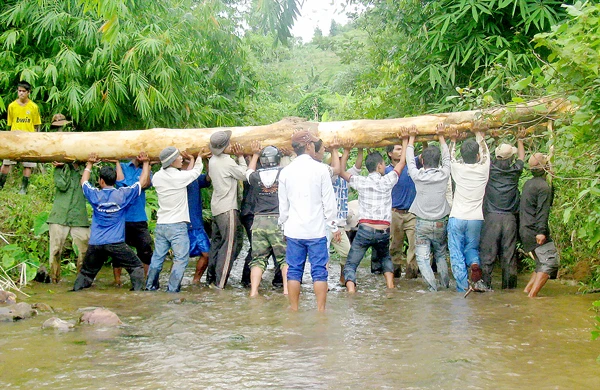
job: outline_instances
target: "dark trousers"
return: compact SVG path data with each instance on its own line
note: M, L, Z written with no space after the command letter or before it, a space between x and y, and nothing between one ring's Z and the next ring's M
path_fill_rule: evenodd
M351 281L356 283L356 271L368 248L371 247L372 249L371 261L378 264L377 269L384 273L388 272L393 273L394 268L389 251L390 229L375 229L365 225L360 224L356 235L352 243L348 256L344 270L344 277L346 281Z
M251 271L249 265L252 259L252 227L255 215L251 214L240 216L241 223L243 226L247 236L249 243L249 250L244 262L242 277L241 281L244 286L249 286L251 281L250 280L250 273ZM275 270L273 279L272 283L274 286L283 284L282 276L280 267L275 260L274 253L271 256L275 265Z
M99 245L89 245L80 271L76 278L73 290L75 291L90 287L99 271L110 256L114 267L121 267L126 269L130 276L132 286L132 290L139 291L143 289L144 283L144 270L141 261L131 248L123 242L119 243Z
M243 242L243 228L239 218L239 214L238 210L230 210L226 212L213 217L212 227L211 244L209 255L209 262L207 272L207 283L213 283L219 288L224 288L227 282L233 264L242 248Z
M517 282L516 247L518 229L516 216L511 214L487 213L484 217L484 222L481 235L480 246L480 258L483 275L483 280L487 285L491 287L492 272L496 258L499 258L502 271L502 289L509 289L516 288Z
M137 255L143 264L149 265L151 261L153 253L152 244L152 238L148 229L148 224L145 220L141 222L125 222L125 240L126 244L135 248L137 253Z

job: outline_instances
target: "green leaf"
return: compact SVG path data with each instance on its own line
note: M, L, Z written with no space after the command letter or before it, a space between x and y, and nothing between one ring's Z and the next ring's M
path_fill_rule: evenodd
M8 269L12 267L16 264L16 262L15 258L8 254L4 254L2 258L2 262L3 268Z
M567 224L570 221L571 213L573 209L573 207L569 207L565 209L563 213L563 223Z
M49 212L42 212L34 217L33 226L33 231L35 236L38 237L50 230L49 229L49 227L47 223L47 220L49 216Z
M533 77L532 75L520 80L511 86L510 89L518 91L526 88L531 84Z

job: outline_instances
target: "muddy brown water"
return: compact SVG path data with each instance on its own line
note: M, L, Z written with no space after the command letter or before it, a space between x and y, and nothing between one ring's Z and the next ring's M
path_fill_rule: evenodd
M269 388L310 389L352 388L377 389L600 389L600 341L589 340L593 324L591 305L597 296L576 295L577 289L552 280L543 291L543 299L529 299L519 290L471 295L466 299L454 290L428 293L422 280L401 281L395 290L385 291L383 277L369 274L366 267L359 270L359 293L350 297L335 283L340 274L337 265L332 267L326 314L317 314L310 284L303 285L300 312L289 312L286 297L270 286L272 271L267 271L259 299L249 299L240 284L241 262L237 261L228 287L223 291L189 285L194 265L190 263L181 294L130 292L127 287L113 288L111 269L105 267L90 290L74 293L66 291L72 287L73 277L57 285L35 284L25 289L31 296L23 301L49 303L57 313L41 313L35 318L13 323L0 323L0 389L124 389L265 389ZM91 306L106 307L118 314L125 325L117 328L107 329L81 325L68 332L41 329L41 324L53 315L69 321L78 317L77 309ZM186 298L181 304L168 303L175 298ZM519 287L525 286L526 274L519 278ZM160 284L166 285L166 274Z

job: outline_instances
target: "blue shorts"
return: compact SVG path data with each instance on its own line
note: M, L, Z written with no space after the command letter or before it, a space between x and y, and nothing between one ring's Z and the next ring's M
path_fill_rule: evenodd
M203 227L198 229L189 229L188 233L190 244L189 257L197 257L204 253L208 253L210 248L210 242L208 237Z
M311 265L311 275L313 282L322 281L327 281L328 276L327 265L329 257L327 242L326 237L315 239L294 239L286 236L287 243L286 254L286 260L288 267L287 279L301 282L307 257Z

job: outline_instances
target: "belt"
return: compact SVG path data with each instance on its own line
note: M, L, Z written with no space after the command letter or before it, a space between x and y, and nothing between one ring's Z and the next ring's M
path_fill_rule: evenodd
M409 212L408 210L404 209L402 209L392 208L393 211L398 213L401 214L405 214Z
M359 227L368 231L379 233L390 233L390 228L382 229L376 229L366 225L362 224L360 224Z

